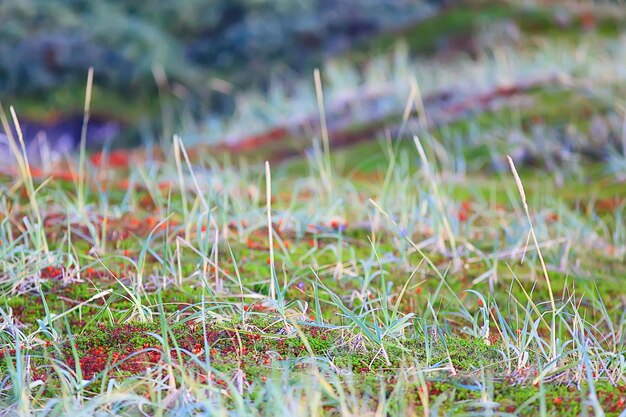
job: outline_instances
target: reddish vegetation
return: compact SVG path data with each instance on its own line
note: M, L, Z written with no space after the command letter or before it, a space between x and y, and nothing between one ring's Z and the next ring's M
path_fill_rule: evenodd
M239 140L233 144L223 144L218 146L218 150L226 150L234 152L251 151L258 149L272 142L287 139L289 132L286 127L277 127L260 134L251 135Z
M459 221L463 222L467 221L471 213L472 207L472 202L468 200L466 200L462 202L458 213L458 217Z
M40 168L36 167L31 167L30 172L31 176L35 178L45 178L50 177L58 180L72 182L78 180L78 175L74 171L67 169L59 169L48 172Z
M273 307L264 305L259 303L254 303L256 304L249 305L245 305L244 307L244 311L249 312L247 311L262 312L267 313L271 312L275 312L277 310Z
M161 353L156 350L146 350L150 347L148 345L145 352L139 353L135 353L129 349L127 353L111 352L100 347L90 349L82 355L79 361L82 373L84 378L89 379L93 378L97 374L102 372L108 367L115 367L121 370L135 374L142 372L149 366L157 363L161 357ZM74 367L75 363L73 357L66 358L69 366Z
M88 332L76 340L76 351L83 378L90 379L109 369L113 372L122 372L126 374L138 374L159 363L163 358L162 346L148 333L157 332L156 327L139 324L125 324L112 327L101 324L98 330ZM190 354L201 356L208 353L214 360L234 361L233 355L238 358L249 357L240 364L245 368L245 363L271 365L273 359L267 352L278 352L282 355L296 357L304 351L304 346L291 344L284 338L279 339L265 338L260 334L230 330L207 330L206 335L194 324L174 329L175 342L170 339L170 346L176 345L188 355L182 354L185 359ZM71 369L77 366L70 342L66 342L62 349L64 359ZM312 337L319 337L322 341L327 339L325 332L311 327L308 331ZM46 371L35 366L33 370L35 379L47 380ZM48 355L57 356L55 352L49 350L51 343L47 341L39 349L45 349ZM1 350L0 359L7 355L15 355L15 350ZM175 362L179 356L173 348L169 356Z
M132 325L121 325L114 328L100 327L107 332L107 340L102 344L95 340L94 345L85 352L80 354L79 360L84 377L88 379L112 366L120 370L134 374L142 372L160 361L162 354L159 346L148 343L139 346L133 345L131 341L139 335L149 339L146 329L140 326ZM206 345L212 346L208 353L214 357L218 354L222 357L231 353L239 355L245 355L250 346L261 339L261 335L255 334L236 333L232 331L220 331L208 330L206 336ZM196 355L204 354L205 339L202 333L196 332L189 333L187 328L176 332L177 342L180 348ZM67 360L70 366L74 365L73 357L68 354ZM170 356L174 358L177 356L173 350Z
M65 268L61 267L48 266L40 271L40 277L44 279L59 279L63 277L64 269Z
M127 150L114 150L107 154L103 152L97 152L91 155L90 159L92 163L96 166L107 166L115 168L128 168L131 158L131 153Z
M618 197L611 197L607 198L603 198L596 201L595 206L596 210L600 213L609 213L613 212L620 207L626 205L626 199Z
M161 360L161 352L155 347L151 348L148 344L144 347L137 351L129 347L124 351L111 351L110 349L101 347L91 348L82 354L79 360L81 371L85 379L90 379L102 372L108 367L135 374L145 371L149 367L154 365ZM73 356L69 356L65 359L70 367L75 367L75 362Z
M339 218L336 218L331 220L328 224L328 226L332 229L336 231L338 230L343 231L347 228L347 223L348 222L343 219Z
M559 217L557 213L548 213L546 216L546 221L552 223L557 222L559 219Z
M593 13L591 12L584 12L580 17L580 22L582 27L585 31L589 31L594 29L596 25L596 19Z
M109 218L102 216L95 216L92 220L93 224L98 232L105 227L108 241L120 242L127 239L134 235L144 237L148 235L157 225L162 220L156 216L149 215L144 218L139 218L133 215L129 214L118 218ZM44 225L46 229L47 236L52 239L56 238L58 234L65 231L67 227L67 218L65 214L57 213L52 213L47 215L44 219ZM78 231L83 235L90 236L90 229L83 223L75 222L71 222L70 225L73 230ZM173 219L169 219L157 227L157 231L165 230L169 227L170 229L177 226L178 222ZM74 239L78 239L81 236L75 236Z

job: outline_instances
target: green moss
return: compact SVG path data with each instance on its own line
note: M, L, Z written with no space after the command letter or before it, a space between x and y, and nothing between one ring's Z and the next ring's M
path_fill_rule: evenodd
M471 5L467 4L460 7L451 8L411 27L405 28L398 33L384 34L368 41L362 48L370 55L386 51L400 39L404 39L412 51L416 53L431 53L436 51L438 42L443 38L463 34L467 37L480 23L491 22L514 16L517 10L509 5L497 2L482 2Z
M159 106L156 91L150 93L127 96L113 90L94 85L92 93L91 112L97 117L129 123L134 123L158 114ZM63 109L65 115L82 115L84 106L85 85L70 85L46 92L45 96L27 96L21 95L8 100L23 118L34 121L45 122L56 116L59 109Z
M359 61L378 54L387 52L402 39L414 54L430 54L439 50L441 45L446 45L446 40L457 38L461 47L467 49L471 43L471 39L482 27L505 21L514 22L521 30L524 38L545 38L580 41L581 37L590 35L583 29L582 15L574 13L571 22L565 25L558 24L556 16L558 9L551 6L518 6L502 1L472 1L443 11L425 20L390 33L385 33L365 41L356 51L350 54L351 59ZM623 28L623 22L620 16L598 13L594 15L596 28L591 32L609 39L617 36Z

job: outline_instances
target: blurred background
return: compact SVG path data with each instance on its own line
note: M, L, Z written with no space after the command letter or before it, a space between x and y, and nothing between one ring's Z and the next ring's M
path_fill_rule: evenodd
M620 40L623 25L620 2L403 0L196 0L175 2L163 0L130 1L126 0L6 0L0 2L0 100L6 108L14 106L28 142L45 139L53 149L75 150L80 137L85 86L89 67L95 68L88 139L89 147L125 147L170 141L175 132L191 143L239 143L251 138L260 140L293 134L318 118L313 70L320 67L329 121L339 142L347 129L375 119L389 127L389 116L403 113L412 77L420 87L431 123L446 123L445 115L437 116L443 100L463 102L453 94L464 94L464 99L504 84L527 87L538 79L588 70L563 59L563 48L551 46L557 40L571 47L564 55L588 54L575 49L583 43L605 39ZM542 56L539 62L535 55L514 65L508 59L533 52ZM458 68L476 68L463 76ZM376 126L363 133L372 136ZM602 44L600 51L612 48ZM294 145L290 154L301 148Z
M303 76L311 78L312 70L329 58L367 47L371 40L383 33L408 27L434 14L443 4L409 0L192 0L180 2L161 0L135 1L113 0L11 0L0 2L0 92L3 103L14 105L29 133L45 128L49 136L70 135L75 142L82 120L84 92L88 69L91 65L95 71L91 126L94 145L114 136L120 144L132 145L159 131L163 121L163 106L177 113L174 128L180 128L181 116L196 121L207 115L225 116L233 112L236 104L234 94L246 90L256 89L266 91L272 78L280 78L286 82Z

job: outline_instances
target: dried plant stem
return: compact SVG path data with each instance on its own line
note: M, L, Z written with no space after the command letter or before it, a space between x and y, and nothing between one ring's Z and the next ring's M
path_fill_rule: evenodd
M267 212L268 234L269 243L270 261L270 296L273 301L276 297L276 292L274 276L275 276L274 254L273 245L273 229L272 225L271 202L271 173L269 161L265 161L266 187L266 202Z
M507 155L508 161L516 183L519 193L521 197L524 210L529 223L530 231L530 235L536 248L548 290L552 312L551 333L551 340L552 360L556 359L557 354L556 349L556 307L550 279L540 247L533 226L530 215L525 192L521 180L511 157Z

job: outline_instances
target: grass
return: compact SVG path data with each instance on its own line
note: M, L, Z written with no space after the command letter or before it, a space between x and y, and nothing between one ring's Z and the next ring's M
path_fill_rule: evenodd
M564 54L549 56L560 42L539 49L510 51L514 70L497 60L469 61L462 57L439 71L477 77L460 84L460 100L469 100L469 110L454 118L440 118L426 129L413 108L423 109L432 120L440 109L427 99L413 107L419 86L424 98L445 88L450 78L425 78L435 64L395 63L394 75L379 82L394 84L392 112L372 121L377 129L363 128L363 114L343 126L364 135L362 142L337 147L334 108L340 76L330 83L316 72L315 81L305 105L322 115L311 135L296 131L304 153L288 159L274 158L276 148L257 148L244 155L225 152L223 148L191 147L186 137L175 136L165 149L114 154L68 156L65 168L75 174L63 176L31 166L18 136L11 151L19 168L0 175L0 408L8 415L230 415L353 416L357 415L620 416L626 407L623 280L626 251L624 157L619 147L623 133L619 92L624 90L624 78L610 63L619 62L620 51L575 63ZM476 106L473 101L507 74L519 82L556 69L572 78L557 85L541 83L520 93L498 98L500 105ZM418 70L407 107L397 74ZM369 75L345 81L365 90L377 83L373 63ZM591 37L586 45L621 45L620 40ZM274 96L279 109L287 98ZM11 123L20 121L11 109Z
M24 223L33 207L19 192L4 195L2 224L4 349L1 370L6 375L3 402L17 412L17 392L27 393L27 411L46 407L63 414L83 403L131 414L140 407L156 412L168 396L190 389L195 407L253 411L262 400L268 412L285 412L299 403L280 404L274 396L286 379L290 395L312 401L320 395L325 412L359 413L387 407L394 412L440 409L453 413L487 410L533 415L540 411L576 414L587 406L592 388L605 411L617 410L623 397L620 280L623 241L616 234L620 227L616 222L625 207L587 199L568 197L571 181L546 200L548 185L522 171L538 242L554 292L555 308L550 307L548 282L538 279L538 253L531 245L523 255L529 225L519 211L519 199L512 176L494 177L490 187L472 173L459 181L432 167L429 175L393 152L386 173L395 179L382 188L375 176L357 182L334 173L333 188L342 198L329 200L321 189L315 161L304 176L283 175L280 167L273 169L271 215L273 244L269 244L261 167L214 167L212 178L200 174L212 161L195 161L193 179L187 166L176 169L174 161L152 161L146 168L130 167L127 175L138 182L124 193L97 191L97 168L88 164L85 201L79 205L73 192L56 180L34 185L42 207L43 236L36 237L37 224ZM184 192L158 188L156 182L180 176ZM217 402L202 406L196 396L205 389L215 390ZM167 406L172 413L186 413L182 397ZM37 250L41 238L49 244L50 258ZM603 218L608 232L588 221ZM457 243L453 253L447 243L452 232ZM620 184L600 172L609 187ZM144 168L156 175L139 176ZM61 394L63 403L49 402ZM500 198L489 201L496 189ZM213 209L204 210L201 198Z

